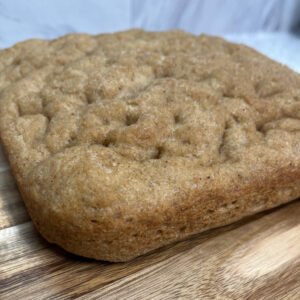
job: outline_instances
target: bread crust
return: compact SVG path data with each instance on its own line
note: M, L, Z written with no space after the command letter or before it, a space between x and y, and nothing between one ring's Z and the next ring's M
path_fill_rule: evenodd
M0 133L16 181L32 220L39 232L48 240L75 254L100 260L126 261L160 247L205 230L230 223L252 214L283 204L300 196L300 78L298 74L245 46L229 43L219 38L204 36L197 37L180 31L153 33L133 30L116 34L93 36L76 34L65 36L53 41L32 40L21 43L0 52Z

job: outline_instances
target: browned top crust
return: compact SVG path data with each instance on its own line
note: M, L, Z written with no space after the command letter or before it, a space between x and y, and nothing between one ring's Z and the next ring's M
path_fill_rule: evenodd
M0 129L2 138L19 185L29 200L42 205L43 209L63 215L72 222L79 222L115 207L129 206L142 209L150 204L162 207L175 204L175 200L214 190L226 191L238 186L242 178L255 178L258 182L268 174L289 166L299 169L300 163L300 77L292 71L245 46L233 44L216 37L195 36L179 31L153 33L136 30L126 32L94 36L80 34L68 35L53 41L32 40L21 43L0 52Z

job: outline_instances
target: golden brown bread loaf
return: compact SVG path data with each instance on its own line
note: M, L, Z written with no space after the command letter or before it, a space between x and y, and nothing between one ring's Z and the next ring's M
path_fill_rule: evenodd
M192 35L178 31L159 33L148 33L137 30L127 32L94 36L78 34L70 35L52 41L30 40L0 52L0 133L18 186L35 226L47 240L79 255L108 261L125 261L164 245L204 230L229 223L248 215L285 203L300 196L300 78L298 74L245 46L229 43L220 38Z

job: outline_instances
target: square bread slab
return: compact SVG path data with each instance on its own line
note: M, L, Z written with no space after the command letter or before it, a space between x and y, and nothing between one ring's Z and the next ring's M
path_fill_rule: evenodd
M21 194L35 226L46 239L73 253L100 260L125 261L167 244L211 228L227 224L251 214L277 206L300 196L300 75L245 46L229 43L219 38L202 35L195 36L179 31L155 33L132 30L126 32L94 36L79 34L68 35L52 41L40 40L25 41L0 52L0 134Z

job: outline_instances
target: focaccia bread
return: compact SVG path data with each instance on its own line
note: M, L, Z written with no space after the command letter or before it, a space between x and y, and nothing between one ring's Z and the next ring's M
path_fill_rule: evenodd
M52 41L34 40L23 42L0 52L0 133L18 186L33 222L41 234L48 240L75 254L107 261L125 261L167 244L211 228L227 224L251 214L277 206L300 196L300 76L291 70L271 60L246 46L233 44L216 37L196 36L178 31L155 33L132 30L126 32L94 36L80 34L68 35Z

